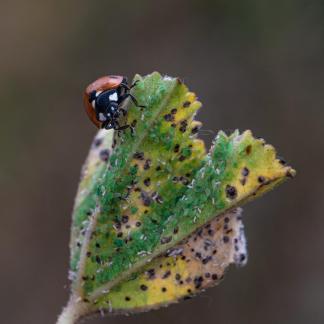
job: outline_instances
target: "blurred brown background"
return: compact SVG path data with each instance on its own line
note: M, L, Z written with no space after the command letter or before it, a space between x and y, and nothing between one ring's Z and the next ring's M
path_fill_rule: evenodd
M146 74L155 70L174 76L180 76L199 96L204 105L199 115L206 130L252 129L255 135L265 137L298 171L297 178L245 208L245 222L249 248L249 263L242 269L231 268L222 284L189 301L164 309L130 317L96 318L87 323L136 324L173 324L216 323L221 324L324 323L324 192L323 188L324 168L324 5L323 1L276 0L152 1L82 1L2 0L0 6L0 31L1 35L0 86L1 109L0 128L1 157L0 166L2 220L0 229L1 263L0 322L6 324L53 323L68 297L67 267L70 215L81 167L95 130L84 113L81 99L84 86L102 74L121 74L131 78L135 73ZM204 131L202 136L209 144L215 133Z

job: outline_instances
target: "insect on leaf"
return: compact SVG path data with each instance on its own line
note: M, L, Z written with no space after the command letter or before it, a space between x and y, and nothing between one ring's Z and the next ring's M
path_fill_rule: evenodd
M180 80L154 73L145 77L136 76L137 85L132 91L138 102L146 107L140 108L128 103L127 114L123 122L132 127L123 131L100 130L95 138L83 170L74 208L71 241L71 272L73 302L82 304L82 314L114 312L122 313L144 311L187 298L210 286L217 284L223 277L225 270L231 263L244 264L247 258L240 206L273 188L277 184L294 175L295 171L276 158L275 149L260 139L255 139L250 131L240 133L236 131L230 135L220 132L215 139L212 148L206 153L204 143L196 137L201 124L193 118L201 104Z

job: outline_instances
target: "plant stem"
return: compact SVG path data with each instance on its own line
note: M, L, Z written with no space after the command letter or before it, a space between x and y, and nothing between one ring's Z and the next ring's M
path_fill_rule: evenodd
M79 297L73 296L72 296L69 301L67 305L63 310L58 319L56 324L75 324L83 315L87 313L87 310L89 306L82 301Z

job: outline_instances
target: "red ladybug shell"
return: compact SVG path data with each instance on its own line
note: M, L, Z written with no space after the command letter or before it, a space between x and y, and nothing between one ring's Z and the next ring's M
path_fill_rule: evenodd
M104 76L98 79L89 85L86 89L84 93L83 99L86 111L87 114L91 121L99 128L101 128L101 122L97 120L95 111L91 103L89 100L90 93L94 91L102 91L115 89L119 87L125 77L121 76L109 75L111 76Z

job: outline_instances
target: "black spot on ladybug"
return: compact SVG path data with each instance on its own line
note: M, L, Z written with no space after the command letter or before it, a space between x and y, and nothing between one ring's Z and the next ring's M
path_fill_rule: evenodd
M226 189L226 194L227 198L231 199L232 200L236 198L237 196L237 190L234 186L228 185L227 184L225 191Z
M91 256L91 252L89 250L86 254L87 257L90 257Z
M130 301L132 299L128 296L125 296L125 301Z
M138 221L135 223L136 227L140 227L141 226L141 222L139 221Z
M177 153L179 152L180 146L181 145L177 144L174 146L174 152Z
M177 234L179 230L178 226L177 228L176 226L173 231L174 234Z
M95 258L96 262L99 264L101 264L101 258L97 255Z
M178 272L175 276L175 279L179 281L181 278L181 276Z
M95 91L91 91L91 93L89 95L89 99L88 100L90 104L96 97L96 91L94 90Z
M167 288L166 287L162 287L161 290L162 292L166 292L167 290Z
M100 245L97 241L95 244L96 248L100 248Z
M174 115L177 113L177 109L175 108L171 110L171 114Z
M251 154L252 150L252 146L250 145L248 145L245 149L246 154L249 155Z
M161 170L161 166L157 166L156 169L156 171L160 171Z
M121 238L123 235L122 231L121 233L120 231L117 235L118 238Z
M137 152L136 153L135 152L133 156L135 159L142 160L144 159L144 153L142 152Z
M185 108L188 108L191 104L191 102L189 101L185 101L183 104L184 109Z
M212 274L212 278L213 280L217 280L218 278L217 274Z

